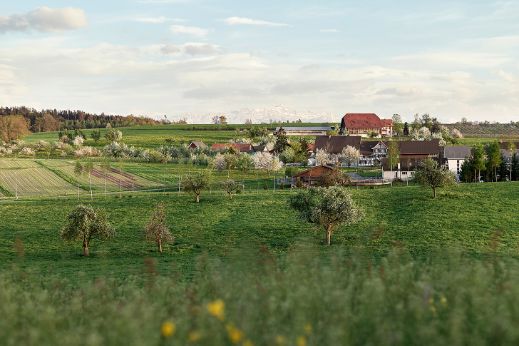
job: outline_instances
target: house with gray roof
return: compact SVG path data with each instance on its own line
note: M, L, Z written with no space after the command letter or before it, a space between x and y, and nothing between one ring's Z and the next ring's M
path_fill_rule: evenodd
M467 146L449 146L444 148L443 158L445 166L459 177L460 171L461 173L461 168L464 162L471 157L471 148Z

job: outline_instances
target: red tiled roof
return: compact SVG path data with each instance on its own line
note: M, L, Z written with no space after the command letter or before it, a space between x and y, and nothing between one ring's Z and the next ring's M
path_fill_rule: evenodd
M373 113L348 113L343 117L343 121L346 129L373 129L380 128L384 127L383 123L377 115Z
M392 119L381 119L381 122L384 127L392 127L393 123Z

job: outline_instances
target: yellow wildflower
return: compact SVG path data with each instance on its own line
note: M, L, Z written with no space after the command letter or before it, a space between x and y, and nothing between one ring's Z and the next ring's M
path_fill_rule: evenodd
M254 346L253 342L250 340L246 340L243 344L243 346Z
M301 336L297 338L296 343L297 346L306 346L307 344L306 338L303 336Z
M430 297L428 301L429 305L433 305L434 303L434 298L432 297Z
M311 324L310 323L307 323L306 325L305 323L304 330L307 335L310 335L312 333L313 329Z
M225 310L225 305L223 301L224 300L219 299L214 301L207 304L207 309L210 314L218 319L222 321L224 320Z
M440 303L444 306L447 306L447 302L448 302L446 297L443 294L440 299Z
M202 336L200 332L195 330L194 331L190 331L188 334L188 342L193 343L194 343L200 340Z
M281 335L278 335L275 337L275 341L277 345L282 346L287 344L287 340L286 337L285 337Z
M243 339L244 335L242 331L236 327L235 328L234 324L230 323L231 324L227 324L226 328L227 330L228 336L230 340L233 344L237 344Z
M176 326L173 322L169 321L167 321L163 323L161 327L161 334L164 338L168 338L173 336L174 335L176 330Z

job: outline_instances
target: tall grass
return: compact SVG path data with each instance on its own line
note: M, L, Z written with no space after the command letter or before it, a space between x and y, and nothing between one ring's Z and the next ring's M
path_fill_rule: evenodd
M208 255L198 256L193 277L184 280L173 267L168 276L156 275L154 259L146 260L142 267L143 275L120 279L99 279L78 283L72 278L52 277L43 279L36 274L17 269L6 270L0 276L0 343L10 345L183 345L187 344L220 345L238 344L273 345L402 345L444 345L517 344L519 340L519 275L516 261L490 257L485 260L468 259L458 253L441 253L422 261L413 259L403 250L393 250L388 256L378 259L367 253L347 253L338 249L332 250L298 245L284 255L274 255L264 248L259 250L247 249L230 254L229 259L223 262ZM222 299L221 316L207 310L207 304ZM174 332L162 334L161 328L165 322L175 326Z

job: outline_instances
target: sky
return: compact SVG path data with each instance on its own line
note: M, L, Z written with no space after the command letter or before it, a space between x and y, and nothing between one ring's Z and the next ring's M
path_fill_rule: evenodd
M386 0L342 1L266 0L259 1L211 0L74 0L66 1L0 1L0 106L27 106L37 108L77 109L100 113L142 115L156 117L167 115L170 120L186 118L191 122L209 122L211 114L227 114L231 122L297 119L313 121L337 121L346 112L374 112L385 118L397 113L408 121L417 113L428 113L445 122L459 121L463 116L470 120L507 122L519 120L519 1L459 0Z

